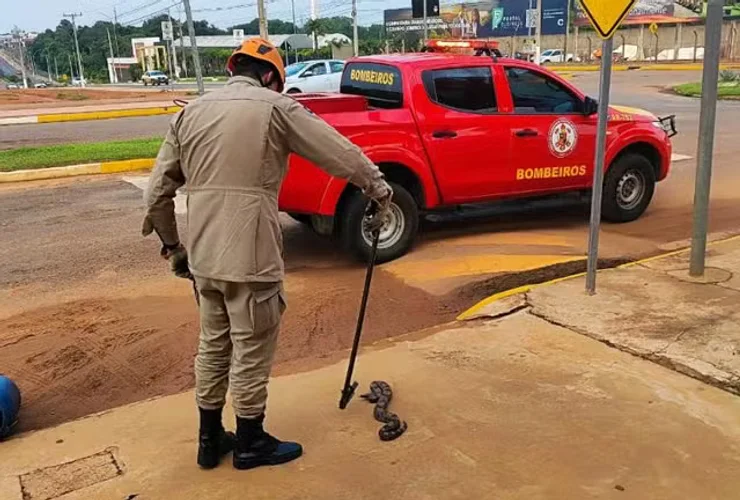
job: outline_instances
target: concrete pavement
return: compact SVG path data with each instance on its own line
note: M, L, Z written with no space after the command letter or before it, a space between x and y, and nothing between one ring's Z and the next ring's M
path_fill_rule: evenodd
M599 274L599 294L586 298L580 278L534 289L525 296L511 297L495 311L497 318L445 325L434 330L378 342L363 351L356 376L363 388L376 379L388 380L396 390L391 408L409 423L409 431L395 442L380 443L369 405L357 398L344 413L336 407L345 367L343 362L303 373L276 378L271 382L268 427L279 436L303 442L306 456L286 466L237 473L227 462L213 472L198 471L194 463L196 417L192 392L146 401L12 439L0 445L0 497L15 500L113 498L170 499L174 490L183 498L316 499L566 499L617 498L642 499L735 499L740 485L740 398L643 358L652 359L697 377L704 363L735 376L734 347L740 340L735 307L740 289L733 274L740 271L740 238L714 244L709 253L710 283L695 283L684 278L685 257L681 253ZM720 380L715 373L706 372L709 382ZM233 418L227 409L227 426Z
M48 499L66 493L65 499L152 499L179 498L322 499L549 499L623 498L638 499L735 499L740 482L740 402L736 397L574 333L524 312L502 320L452 327L425 339L399 339L393 347L371 349L360 358L358 377L364 388L372 379L387 379L396 391L391 408L409 422L409 431L395 442L380 443L369 405L357 398L344 413L336 408L345 363L302 374L277 378L272 381L268 427L279 436L302 441L307 454L290 465L237 473L228 462L212 472L199 471L194 462L196 419L192 392L148 401L13 439L0 446L0 497L10 500Z

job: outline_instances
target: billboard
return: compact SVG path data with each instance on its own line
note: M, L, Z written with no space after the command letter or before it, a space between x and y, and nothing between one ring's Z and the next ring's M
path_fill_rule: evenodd
M475 2L441 5L439 17L429 17L427 23L429 30L443 36L454 38L472 38L505 37L529 34L529 25L533 23L532 16L528 14L530 4L529 0L488 0ZM544 35L555 35L564 34L566 30L568 0L542 0L542 27ZM385 10L384 15L386 33L410 32L423 32L423 19L413 19L412 8ZM536 34L536 27L532 28L532 35ZM531 5L536 3L532 0Z

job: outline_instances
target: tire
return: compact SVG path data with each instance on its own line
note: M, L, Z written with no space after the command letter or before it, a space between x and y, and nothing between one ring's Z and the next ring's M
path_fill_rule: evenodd
M311 224L311 216L307 214L292 213L288 213L289 216L294 220L302 224L309 225Z
M287 89L286 94L297 94L301 93L301 90L296 88L292 88L288 90Z
M416 237L419 223L419 211L415 199L405 188L398 184L390 182L394 194L391 207L392 216L388 226L381 231L381 239L379 243L376 263L382 263L396 259L407 253L413 245ZM355 191L344 206L343 212L339 214L341 239L345 246L361 260L366 263L369 259L372 249L372 241L370 235L364 231L365 213L369 200L361 192Z
M143 81L143 84L145 87L149 85L148 84L146 81Z
M605 176L602 206L602 215L605 220L616 223L630 222L639 218L645 211L649 205L654 194L656 181L654 167L647 158L639 154L627 154L618 158L607 171Z

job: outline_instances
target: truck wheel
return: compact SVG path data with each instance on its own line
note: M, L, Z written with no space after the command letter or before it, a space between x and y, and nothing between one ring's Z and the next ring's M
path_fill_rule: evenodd
M618 159L608 170L605 176L602 206L602 214L604 219L611 222L621 223L634 221L644 213L651 201L654 193L656 180L653 166L644 156L637 154L627 154Z
M287 214L294 220L298 222L303 224L310 225L311 223L311 216L307 214L293 213L288 212L290 213Z
M419 219L418 208L416 202L409 192L403 186L390 182L394 193L391 205L391 215L385 226L381 229L376 262L381 263L393 260L407 253L413 244L418 229ZM342 239L346 246L362 260L366 262L370 257L372 246L372 235L367 228L367 220L365 213L369 200L359 191L354 193L346 205L344 213L340 215L341 219L341 231Z
M286 94L297 94L301 93L301 90L296 88L292 88L288 90L287 89Z

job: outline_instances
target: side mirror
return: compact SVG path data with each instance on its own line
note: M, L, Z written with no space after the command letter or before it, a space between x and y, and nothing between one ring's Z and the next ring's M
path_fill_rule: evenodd
M301 78L305 78L314 76L314 72L309 70L301 74Z
M590 116L594 115L598 113L598 108L599 104L597 100L587 96L584 102L584 116Z

